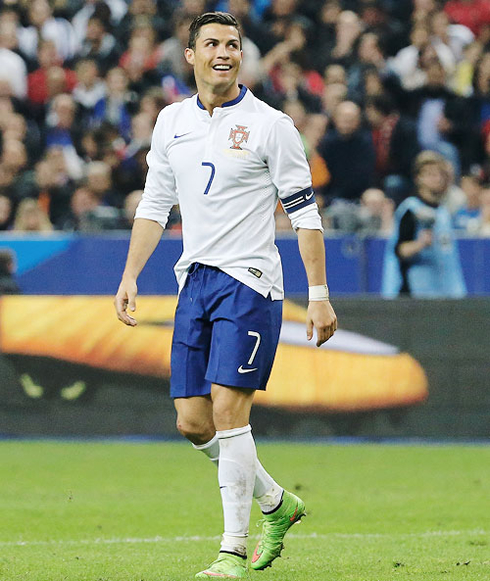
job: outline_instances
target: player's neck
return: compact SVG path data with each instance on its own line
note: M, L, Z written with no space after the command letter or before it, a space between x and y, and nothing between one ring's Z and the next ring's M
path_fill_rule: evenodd
M240 93L240 88L237 83L236 83L222 91L218 88L198 84L198 94L200 102L209 113L212 116L214 109L220 107L224 104L237 98Z

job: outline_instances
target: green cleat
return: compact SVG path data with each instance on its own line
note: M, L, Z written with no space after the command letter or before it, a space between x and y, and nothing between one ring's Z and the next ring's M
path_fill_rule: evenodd
M206 579L208 580L213 578L232 579L242 579L248 577L246 561L247 559L234 554L220 552L218 558L206 569L196 574L195 579Z
M280 556L283 546L283 539L289 529L294 523L299 522L302 517L306 515L304 502L295 495L284 490L282 503L278 509L272 513L268 514L264 514L264 519L261 537L255 549L251 563L251 567L256 570L261 570L271 566L273 560Z

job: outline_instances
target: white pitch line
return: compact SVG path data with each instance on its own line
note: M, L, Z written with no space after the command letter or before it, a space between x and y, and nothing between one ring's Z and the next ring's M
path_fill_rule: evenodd
M208 542L220 540L222 536L187 536L165 537L156 536L151 538L103 538L71 540L29 541L0 541L0 547L47 546L58 546L99 545L122 544L151 544L185 542ZM488 531L477 529L478 530L452 531L427 531L419 533L406 533L394 534L372 533L335 533L319 534L315 533L307 534L288 534L288 538L304 540L325 540L334 538L349 539L371 539L446 537L465 535L490 535ZM255 535L250 537L259 539L259 535Z

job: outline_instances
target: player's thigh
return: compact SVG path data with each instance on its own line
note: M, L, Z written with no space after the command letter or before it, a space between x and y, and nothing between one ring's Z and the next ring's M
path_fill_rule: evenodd
M177 428L183 435L196 444L202 444L207 442L212 439L215 433L215 428L213 420L213 404L210 396L197 396L193 397L183 397L174 399L174 403L177 413Z
M210 355L206 378L213 383L225 386L254 389L265 389L272 367L279 338L282 319L282 301L272 301L239 282L234 280L235 290L227 294L215 315L213 323Z
M206 395L210 393L211 383L205 379L208 362L211 339L211 324L207 319L204 306L200 292L200 282L201 271L194 271L189 274L187 282L180 294L175 316L172 344L171 363L170 393L172 398L183 398Z
M250 420L250 413L253 401L255 390L244 388L235 388L212 383L211 394L213 405L213 419L216 430L224 430L242 427L247 425Z

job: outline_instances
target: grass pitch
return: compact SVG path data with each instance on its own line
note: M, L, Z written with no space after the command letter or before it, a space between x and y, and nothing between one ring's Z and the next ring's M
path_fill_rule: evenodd
M222 524L219 494L214 466L185 443L119 443L16 442L0 442L0 580L5 581L189 581L217 555ZM249 573L252 581L387 581L490 580L490 446L432 446L259 444L259 453L264 464L280 483L304 497L309 516L289 531L283 556L267 571ZM254 524L261 516L254 505L251 522L250 555L259 531Z

